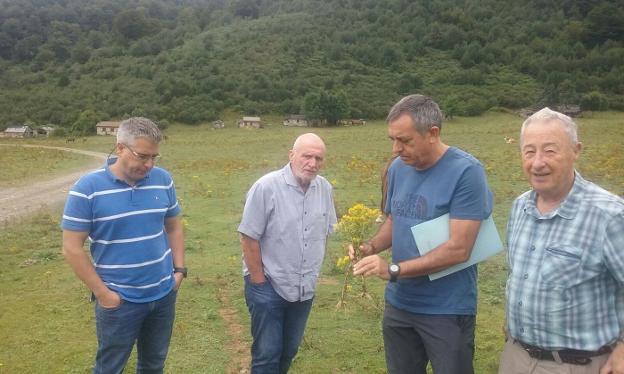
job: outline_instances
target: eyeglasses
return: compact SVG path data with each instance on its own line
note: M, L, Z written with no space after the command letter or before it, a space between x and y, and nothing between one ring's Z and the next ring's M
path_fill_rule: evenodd
M138 159L143 162L146 162L151 161L154 163L159 162L157 161L161 158L160 154L151 155L139 153L135 152L131 147L126 144L123 145Z

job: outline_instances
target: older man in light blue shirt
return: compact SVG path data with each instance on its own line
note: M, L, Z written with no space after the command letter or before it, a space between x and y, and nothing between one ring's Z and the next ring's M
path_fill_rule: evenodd
M316 283L324 256L327 237L336 221L331 184L324 178L317 175L322 166L325 155L325 145L318 135L308 133L298 137L289 153L289 163L283 168L261 177L248 192L242 219L238 229L241 234L241 244L244 258L243 265L245 280L245 297L251 317L252 347L252 373L287 373L301 341L314 296Z
M624 200L581 177L574 166L582 148L577 136L576 124L569 117L545 107L528 118L522 126L520 141L523 170L532 188L515 200L507 228L509 275L506 288L508 340L501 357L499 374L559 373L588 374L624 374L624 321L622 315L624 277Z

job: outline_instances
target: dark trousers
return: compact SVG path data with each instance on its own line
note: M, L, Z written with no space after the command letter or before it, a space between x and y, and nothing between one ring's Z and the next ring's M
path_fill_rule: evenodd
M312 299L298 302L288 302L276 293L269 281L259 284L254 284L249 281L249 275L245 279L245 298L251 317L251 331L253 339L251 351L252 355L252 365L251 370L252 374L284 374L288 372L291 363L297 352L304 333L305 326L312 306Z
M162 373L169 346L175 315L176 291L171 291L168 295L156 301L145 303L133 303L123 300L119 307L112 309L103 308L96 302L95 310L98 347L95 366L93 370L94 374L105 374L122 373L136 341L138 354L137 367L137 373Z
M390 374L426 374L426 367L430 360L434 374L473 374L475 316L469 315L431 315L415 314L400 310L387 303L386 304L382 326L387 367Z

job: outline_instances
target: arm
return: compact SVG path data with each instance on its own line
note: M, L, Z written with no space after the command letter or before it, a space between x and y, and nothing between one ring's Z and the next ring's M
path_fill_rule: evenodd
M179 216L165 218L165 230L167 234L172 253L174 267L185 267L184 250L184 234L182 222ZM179 288L183 279L183 274L179 273L174 273L176 284L176 290Z
M618 342L613 351L610 355L605 365L600 369L600 374L624 374L624 342Z
M449 228L450 234L449 240L442 244L423 256L401 262L399 265L401 269L400 277L414 277L431 274L445 269L456 264L464 262L469 259L480 227L481 221L451 219ZM354 275L377 276L383 279L389 279L388 266L387 262L378 256L370 256L363 259L355 265Z
M618 282L620 287L624 287L624 272L621 265L624 264L624 257L622 250L624 243L624 211L619 214L615 216L607 225L604 251L605 261L611 274ZM620 336L618 341L607 361L600 371L600 374L624 374L624 341L622 341L624 337L624 332L622 325L620 325Z
M250 279L252 283L262 283L266 281L262 261L260 245L259 241L241 233L241 238L240 240L245 262L250 274Z
M105 308L114 308L120 305L121 299L117 293L109 289L103 282L96 272L94 267L88 255L83 249L84 243L88 236L88 232L80 232L67 230L63 230L63 253L66 260L74 272L85 284L93 293L101 306Z

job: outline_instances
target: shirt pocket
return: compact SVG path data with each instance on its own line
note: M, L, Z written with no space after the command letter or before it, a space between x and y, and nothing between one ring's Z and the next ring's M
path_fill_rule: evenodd
M552 286L557 286L566 288L574 286L582 281L580 274L582 267L582 260L583 250L577 247L565 245L552 245L546 247L540 270L541 281Z
M309 240L325 240L328 233L328 222L327 213L318 213L311 219L309 229L310 229L309 236Z

